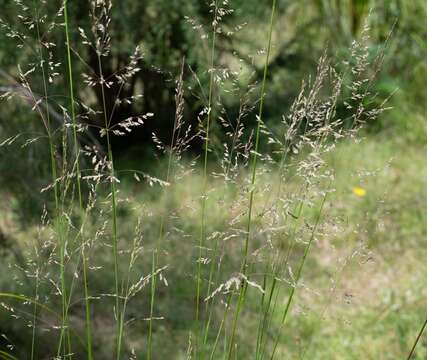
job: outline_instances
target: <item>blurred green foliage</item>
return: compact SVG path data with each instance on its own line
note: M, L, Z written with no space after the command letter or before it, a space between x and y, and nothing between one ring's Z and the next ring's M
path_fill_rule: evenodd
M378 91L385 97L389 95L398 87L414 98L414 104L419 104L424 92L420 90L425 76L426 32L423 20L427 14L427 4L421 0L408 1L396 0L286 0L279 2L278 19L274 38L275 53L271 63L273 82L269 105L272 117L287 111L282 104L289 104L299 88L300 81L314 71L314 64L327 46L332 54L338 54L348 47L353 39L358 37L365 22L370 26L371 45L373 49L383 46L392 30L383 71L378 86ZM155 111L158 120L157 129L161 128L168 135L172 124L170 117L174 110L173 95L174 79L179 71L180 64L184 56L188 65L201 77L202 85L206 82L209 59L208 53L212 18L212 6L208 1L190 0L171 1L165 0L134 1L125 0L114 3L111 22L112 56L105 60L105 68L111 75L123 67L138 44L144 49L143 70L127 90L126 95L141 91L145 94L140 108L123 109L124 113ZM217 49L217 65L227 67L233 66L230 56L239 57L247 70L255 71L255 79L259 79L262 71L260 64L254 59L256 52L264 46L262 42L270 1L236 0L232 1L219 1L220 6L234 11L222 17ZM0 69L11 75L16 74L16 64L26 65L34 60L31 48L36 36L34 29L28 29L26 21L30 15L47 18L41 29L42 35L61 4L57 0L38 4L28 0L23 2L29 9L23 19L19 19L20 7L10 0L1 0L0 4L2 11L1 18L13 28L28 36L25 48L17 48L17 39L7 38L4 30L0 32ZM89 1L69 1L74 35L72 45L90 67L94 68L93 54L81 44L77 27L90 31ZM55 57L64 64L63 36L61 31L55 31L45 39L56 43ZM193 116L200 106L200 102L188 95L189 110ZM84 64L76 59L75 66L76 75L88 70ZM63 92L65 79L59 79L54 94ZM239 98L227 103L228 108L238 107ZM86 88L81 84L77 90L80 96L84 96ZM186 74L187 81L191 83L191 74Z
M299 90L301 80L314 72L316 61L325 48L338 57L359 35L365 23L370 27L370 45L374 52L385 45L389 36L384 67L376 89L383 100L399 88L405 95L398 95L396 104L398 109L402 103L414 105L414 113L422 112L416 106L426 100L423 85L426 75L426 31L423 21L427 14L427 4L421 0L408 1L396 0L285 0L279 2L278 17L274 40L275 52L271 62L271 91L268 104L269 116L275 121L285 110ZM126 89L124 96L142 92L144 97L140 104L122 108L123 115L142 112L153 112L157 115L155 127L160 137L167 138L171 130L174 111L174 80L178 73L183 56L188 65L200 78L203 87L208 79L210 38L212 29L212 5L208 1L190 0L171 1L167 0L143 1L122 0L114 3L110 28L112 39L112 56L105 60L104 68L108 74L113 74L125 65L137 45L144 50L144 58L141 64L143 70ZM254 71L253 81L261 79L262 67L255 54L265 46L262 41L268 15L269 1L238 0L222 1L218 4L225 10L234 10L222 16L217 45L217 67L234 69L238 58L247 73ZM16 63L24 66L34 60L33 46L36 35L34 29L28 29L27 19L31 16L42 18L47 16L41 29L43 35L61 4L57 1L41 2L23 1L28 8L26 14L20 19L21 7L9 0L1 0L0 4L2 11L1 18L13 28L27 36L24 48L17 48L17 39L8 39L4 28L0 33L0 69L11 75L16 75ZM69 1L74 35L72 41L75 50L86 64L76 58L74 66L78 80L81 73L95 68L95 56L83 43L78 34L78 26L90 32L89 1ZM64 64L63 33L55 30L44 39L56 43L55 58ZM190 92L187 97L188 117L193 119L204 103ZM60 78L51 89L52 94L63 94L65 78ZM235 112L240 100L237 96L232 99L228 98L225 105L228 111ZM77 90L80 97L87 97L87 89L81 81ZM393 125L404 126L401 114L394 114ZM189 71L185 73L187 83L194 86L192 75ZM154 127L148 125L144 131L146 141ZM96 93L92 97L94 106L99 105L100 100ZM114 103L115 89L108 94L110 103ZM381 122L381 129L388 127L389 122ZM241 86L249 80L239 79Z
M369 45L373 55L385 47L385 59L374 90L378 92L377 101L381 102L391 97L389 104L394 110L386 113L377 121L369 126L369 131L396 134L404 140L423 142L427 133L426 110L427 92L423 89L427 78L427 31L423 21L427 15L427 3L423 0L284 0L279 2L276 25L273 38L273 54L270 64L270 74L266 104L266 120L270 128L277 126L300 89L302 80L314 74L317 60L326 49L337 62L345 58L353 40L359 37L365 24L369 27ZM168 141L172 130L175 107L175 83L183 57L187 65L184 77L186 87L186 120L197 127L197 115L206 104L202 94L206 89L209 76L209 58L213 16L212 2L196 0L150 0L144 1L122 0L114 3L111 13L111 56L104 58L103 68L107 76L115 73L126 65L136 46L143 48L144 57L139 65L142 70L123 90L122 97L128 97L140 93L144 95L141 101L123 106L116 113L117 121L135 114L153 112L156 118L125 138L116 138L115 152L138 159L141 154L152 152L151 135L154 131L161 140ZM213 110L233 119L238 112L242 95L250 84L258 83L262 76L262 55L270 2L266 0L217 0L224 12L218 30L215 64L219 73L226 68L231 75L215 88L217 100ZM14 85L18 63L24 71L37 61L37 33L31 21L39 19L42 41L56 44L45 55L51 52L52 62L60 62L59 75L49 87L48 95L54 108L61 114L60 107L68 104L65 52L62 17L58 12L61 1L22 1L0 0L2 26L0 30L0 88ZM71 19L73 56L77 98L82 98L96 110L101 108L101 94L83 83L82 73L96 73L96 56L91 49L83 44L78 28L90 33L90 1L69 1ZM30 105L19 102L0 107L0 142L26 129L29 135L43 137L43 126L28 110ZM48 171L47 166L36 162L30 151L24 157L12 148L3 157L10 160L2 162L2 173L6 175L11 163L20 165L25 169L41 176ZM42 82L38 71L32 74L35 94L42 94ZM107 90L107 103L110 109L114 105L118 90L114 87ZM221 126L213 125L220 142ZM248 127L256 121L253 117L248 117ZM11 31L22 35L12 38L8 35ZM256 90L251 96L254 102L259 95ZM52 20L58 25L48 32ZM86 121L97 122L96 116Z

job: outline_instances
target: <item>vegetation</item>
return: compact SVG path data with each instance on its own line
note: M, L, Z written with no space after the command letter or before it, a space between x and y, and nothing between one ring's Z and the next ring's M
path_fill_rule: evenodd
M185 359L360 359L426 359L425 333L427 314L426 262L427 246L425 138L427 134L424 82L426 78L426 34L421 20L427 11L424 1L312 0L119 1L99 0L77 1L0 0L3 11L0 18L0 177L2 201L0 207L0 359Z

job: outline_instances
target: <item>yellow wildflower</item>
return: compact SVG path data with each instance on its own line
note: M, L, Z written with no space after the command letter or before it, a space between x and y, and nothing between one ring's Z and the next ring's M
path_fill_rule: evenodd
M352 191L353 193L354 194L359 197L364 197L366 194L366 190L360 187L353 187Z

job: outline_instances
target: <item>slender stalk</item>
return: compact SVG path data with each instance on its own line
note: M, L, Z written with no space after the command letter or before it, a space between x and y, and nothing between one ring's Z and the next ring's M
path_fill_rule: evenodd
M312 245L323 210L325 202L326 202L327 194L326 192L324 196L323 196L318 215L316 218L309 241L305 248L303 256L301 259L295 278L295 282L292 286L290 294L285 308L280 327L273 350L272 354L270 359L273 360L280 338L281 331L285 324L296 290L298 286L301 275L309 252Z
M234 132L229 156L224 176L225 182L225 189L226 191L228 186L227 179L229 179L229 174L231 170L231 165L237 142L239 128L242 118L243 106L245 105L241 102L239 111L239 115L237 121ZM217 284L220 277L221 269L221 259L217 267L214 282L212 282L214 275L214 268L215 263L213 260L217 258L218 252L218 239L215 239L214 250L212 256L207 288L206 297L210 295L213 284ZM204 336L203 345L205 346L206 344L210 328L213 312L214 310L212 306L214 299L211 299L206 302L206 313L208 313L208 317L205 328L204 332Z
M48 97L48 91L47 86L46 75L44 66L44 62L43 49L41 45L41 37L39 23L39 12L34 0L33 4L35 8L36 24L35 28L37 33L38 44L37 48L41 66L43 87L44 96L46 111L46 119L48 136L50 156L52 179L54 185L54 189L55 205L57 210L59 205L58 199L59 199L57 182L56 184L57 172L55 158L55 152L53 138L51 128L50 119L50 115Z
M166 178L166 182L169 182L172 175L172 164L174 148L177 138L179 138L179 130L177 135L177 133L179 118L181 116L180 111L182 111L181 105L183 93L183 80L185 61L185 57L182 62L181 71L177 89L176 100L176 111L169 152ZM148 345L147 360L151 360L152 348L152 326L154 311L154 307L156 288L157 283L155 273L158 260L158 253L157 249L153 249L152 259L151 282L150 309L148 340ZM165 214L163 213L161 218L159 230L159 235L158 239L160 244L163 241L165 224Z
M278 286L277 278L283 269L287 269L286 268L289 262L290 256L294 247L296 242L295 238L297 230L301 224L302 220L302 214L306 199L304 194L303 197L300 201L296 207L296 217L298 221L295 224L289 237L291 240L285 255L280 257L276 270L273 272L273 276L272 285L270 289L269 300L268 300L266 309L264 311L264 317L262 323L262 327L258 329L259 337L259 344L257 344L256 359L262 359L265 349L265 344L263 345L263 341L265 332L269 327L271 320L271 315L269 318L269 313L274 314L277 304L278 297L280 290ZM272 308L272 299L274 292L277 289L274 302ZM303 192L303 189L299 193Z
M152 258L152 267L151 272L152 276L151 281L151 286L150 307L149 332L148 333L148 341L147 360L151 360L152 352L152 318L154 314L154 304L156 288L156 281L155 270L157 259L157 255L155 249L153 249Z
M265 296L265 292L263 294L260 307L263 312L263 316L260 318L260 322L258 327L258 331L255 358L257 360L259 359L259 355L263 341L263 339L267 325L269 317L269 313L273 297L276 287L277 283L277 279L276 274L277 276L278 270L273 267L273 278L268 297L267 305L264 307ZM266 292L268 278L266 275L264 278L264 284L263 288ZM276 266L276 262L275 262L273 266Z
M268 318L271 306L272 300L273 295L276 289L277 281L277 277L282 267L286 267L288 258L286 255L286 260L284 264L283 264L281 256L278 256L278 259L273 260L272 283L269 294L267 305L265 309L264 304L265 297L264 293L261 300L260 309L264 311L262 318L259 323L257 339L256 355L256 359L258 359L262 346L263 339L265 331L268 327ZM285 141L285 145L283 150L279 168L278 183L279 183L275 201L274 206L277 210L277 208L281 194L283 182L283 173L289 151L289 141ZM268 282L268 278L267 273L264 277L265 286ZM303 201L299 205L299 214L302 210ZM295 234L296 229L296 225L294 228L293 234ZM287 217L285 217L284 225L286 223ZM266 286L262 287L265 291ZM273 313L275 308L273 305ZM296 216L299 218L299 215Z
M137 237L135 236L133 244L133 247L130 258L127 272L127 276L125 292L125 296L123 302L123 306L120 318L120 322L119 343L120 341L121 343L124 332L124 322L127 306L131 295L130 291L131 285L131 271L137 256L136 254L138 243ZM139 227L139 222L138 224L138 229Z
M199 242L198 246L199 248L197 267L196 290L196 310L195 319L197 328L196 333L196 352L197 354L198 336L199 331L198 327L199 321L200 303L201 281L201 265L202 249L204 245L206 236L206 216L207 194L207 170L208 160L210 129L212 117L212 108L214 84L214 73L217 27L217 17L218 7L217 0L215 0L214 5L213 31L211 47L210 72L208 104L208 109L205 138L203 162L203 184L201 204L201 222Z
M60 200L59 189L57 181L57 171L55 157L55 149L50 121L50 115L48 97L48 92L44 62L43 50L41 44L41 37L39 23L39 13L35 2L33 0L33 4L35 9L36 25L35 27L37 34L38 43L37 50L40 61L42 73L42 79L44 95L44 99L46 108L46 117L37 105L36 106L40 115L45 122L48 135L50 158L51 172L54 190L55 208L54 228L58 238L60 253L59 257L60 269L61 296L62 302L62 320L60 336L57 355L59 356L62 348L64 355L66 352L66 342L62 343L62 340L65 333L67 334L68 348L68 352L71 353L71 344L68 326L68 314L66 304L66 296L65 269L65 249L66 243L63 231L62 220L63 216L60 207ZM34 315L37 311L37 304L34 304ZM33 99L36 105L37 103L33 95Z
M215 299L211 299L207 301L206 308L206 312L208 313L208 317L205 328L204 333L203 345L206 345L207 340L209 332L211 321L213 313L213 307L211 306L214 300ZM207 294L206 297L210 296L212 285L212 283L214 271L213 272L214 266L214 259L216 258L218 250L218 240L216 240L211 262L210 272L209 274ZM215 279L215 283L217 283L220 275L221 260L217 267L217 269Z
M71 118L73 127L73 135L74 147L76 162L76 180L78 191L79 204L82 205L82 197L80 175L80 170L79 157L80 155L77 138L77 126L75 106L74 84L73 79L72 67L71 50L69 34L68 6L68 0L65 0L64 5L65 37L66 35L67 61L67 67L69 82L69 90L70 102Z
M221 321L220 326L217 333L212 351L211 350L210 360L213 360L222 330L223 328L228 315L232 298L234 294L234 291L231 291L228 297L226 304L226 306L223 317Z
M70 307L73 293L75 285L75 281L76 277L72 277L71 281L69 285L69 290L67 294L68 298L67 304L66 307L67 314ZM89 216L89 212L90 208L86 206L83 219L81 223L81 228L80 230L73 240L74 244L78 239L81 233L82 233L82 229L84 228ZM80 250L79 255L73 273L78 273L80 270L80 268L82 260L82 253ZM100 184L96 184L95 186L94 193L97 193L98 185ZM62 342L62 337L61 340ZM87 343L87 338L86 341Z
M418 334L418 335L415 341L407 358L407 360L410 360L414 354L418 343L422 336L425 329L426 329L427 325L427 317L426 319Z
M79 159L80 155L79 146L77 138L77 126L75 106L74 86L72 68L71 50L69 32L68 7L68 0L64 0L64 14L65 30L67 54L67 65L69 81L69 92L70 98L71 116L73 128L73 138L75 155L76 175L76 179L80 213L84 212L81 186L81 180L80 163ZM83 276L83 282L85 302L86 331L87 353L89 360L93 360L91 327L90 301L88 285L87 264L84 239L82 235L81 238L81 252Z
M228 353L228 359L230 360L232 356L233 352L234 344L234 340L237 326L238 320L241 310L242 310L246 295L247 287L247 283L245 282L240 292L237 305L235 314L234 314L231 333L230 339L230 343Z
M260 137L260 133L263 116L266 86L271 50L272 37L276 7L276 0L272 0L270 23L269 28L267 52L264 67L263 79L261 87L261 94L257 124L255 143L252 160L252 167L251 186L249 200L249 206L247 223L246 236L243 253L243 259L241 267L241 272L246 275L247 267L247 261L251 231L254 194L254 188L256 180L256 175L258 156ZM232 331L230 339L228 358L230 360L232 355L234 342L235 332L240 312L244 302L246 291L241 290L235 315L233 322Z
M100 50L97 50L98 66L98 70L100 79L101 87L102 102L104 117L107 146L107 154L110 165L110 187L111 195L112 217L112 242L114 265L115 293L116 330L116 360L120 359L121 349L121 338L119 334L121 333L120 325L121 323L119 311L120 307L119 281L118 258L117 220L117 208L116 193L115 178L114 161L110 137L110 127L106 104L105 89L102 66Z
M267 329L269 329L270 325L273 320L275 312L275 310L277 307L279 297L280 293L280 287L277 287L277 289L276 293L274 297L274 302L272 306L271 316L266 318L266 323L262 333L260 347L259 352L259 356L255 359L264 359L264 355L266 347L266 341L262 342L263 341L263 337L266 330ZM273 293L270 294L273 295Z
M55 158L55 151L50 121L50 116L47 85L44 63L43 49L41 45L41 39L39 21L39 13L37 5L34 0L33 3L35 14L35 27L37 35L37 48L42 74L44 97L46 109L46 120L48 137L50 157L51 174L54 188L55 210L57 217L59 214L58 189L56 180L57 176L57 172ZM36 301L33 305L33 323L32 336L31 359L34 359L35 349L36 326L37 310L37 305ZM35 297L37 300L39 285L39 273L37 269L36 278Z
M35 352L35 345L36 331L37 311L37 304L38 303L34 302L33 307L33 313L32 332L31 351L31 360L35 359L34 358ZM39 282L39 273L37 268L36 275L35 294L35 298L37 301L38 296Z
M59 235L60 249L60 279L61 287L62 309L62 323L60 337L57 352L57 356L60 357L61 349L65 355L66 351L66 341L63 341L63 337L67 336L68 347L69 351L71 347L70 342L68 324L67 298L67 290L65 276L65 255L66 239L64 235L64 229L63 216L57 219L55 226ZM67 352L70 353L70 351Z
M255 142L255 146L253 154L252 163L252 169L251 186L249 202L249 210L248 215L247 228L244 251L244 260L242 266L242 272L245 273L245 267L246 268L249 243L251 232L252 217L254 194L254 187L256 179L256 174L257 166L260 135L261 126L263 119L264 103L265 99L266 83L271 52L271 48L272 36L275 14L276 6L276 0L272 0L272 6L270 22L268 38L268 42L267 53L264 68L263 79L261 89L261 96L258 116Z

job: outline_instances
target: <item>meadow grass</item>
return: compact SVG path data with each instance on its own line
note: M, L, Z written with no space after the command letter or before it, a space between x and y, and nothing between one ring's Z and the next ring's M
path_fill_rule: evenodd
M170 144L164 144L153 133L153 141L164 156L149 175L147 169L123 167L113 152L112 136L124 136L156 114L148 113L116 120L116 111L122 101L138 101L138 96L122 100L122 91L138 71L143 54L137 46L124 69L110 77L104 73L103 62L110 54L111 2L90 1L91 33L79 28L80 41L96 55L97 67L89 74L82 74L89 90L101 92L100 109L93 109L74 95L73 62L82 60L72 47L67 0L58 11L58 28L64 26L69 107L63 107L63 125L51 130L49 77L40 34L39 9L34 1L36 32L39 40L36 65L18 69L19 79L46 130L52 179L40 191L45 196L40 221L19 229L12 206L3 205L5 215L0 223L0 240L12 237L15 243L5 245L3 270L12 272L9 278L0 277L2 310L11 316L0 329L7 344L0 357L71 358L165 358L226 359L254 357L258 359L291 358L422 358L427 354L421 338L426 324L419 314L425 309L425 216L422 210L426 167L419 149L383 138L363 139L363 127L384 113L387 103L374 103L373 86L383 61L384 49L370 56L368 27L364 26L360 40L352 42L349 60L337 64L325 55L320 58L316 73L301 85L301 91L280 123L280 131L271 130L263 116L267 105L269 68L275 24L276 0L272 0L270 18L261 55L264 62L262 82L243 97L237 119L226 119L220 94L229 79L240 75L216 66L216 36L222 32L222 18L232 13L226 0L211 3L212 17L208 71L208 95L199 114L199 129L193 129L184 116L186 63L184 58L176 82L176 110ZM79 146L79 134L87 132L88 125L79 121L79 110L95 123L99 116L103 126L94 126L105 141L105 151L97 146ZM32 75L41 70L43 96L40 102L32 89ZM118 86L117 98L111 110L106 103L106 88ZM214 141L211 130L214 124L224 130L225 141ZM19 146L17 135L2 141L1 150ZM200 155L187 151L195 138L204 144ZM245 121L251 114L257 120L254 133ZM189 69L195 82L202 86L198 75ZM24 327L29 327L32 336L25 338ZM11 205L14 196L5 193Z
M332 359L365 357L383 359L406 358L423 324L420 315L426 308L423 280L426 270L425 261L425 222L413 220L423 215L422 199L426 196L422 178L426 170L421 150L382 138L369 138L358 144L348 143L340 145L328 159L337 169L336 192L331 194L326 205L328 217L334 219L322 231L322 238L316 241L304 278L304 286L294 299L296 305L277 350L277 357L293 357L305 353L304 358ZM166 320L159 320L153 338L153 356L164 357L186 358L186 339L188 335L185 324L190 325L193 306L191 289L181 284L184 275L191 270L191 265L180 261L192 246L189 242L184 246L176 233L164 240L172 248L162 261L175 269L173 273L167 275L170 289L166 291L164 285L157 291L163 296L157 299L156 312L163 313ZM132 238L133 224L140 215L139 204L146 204L152 213L145 224L147 235L157 233L160 218L165 208L176 209L191 208L201 188L200 178L191 176L178 184L166 194L158 198L154 188L141 193L130 183L124 186L122 196L132 198L131 202L125 204L126 212L120 215L127 222L120 228L124 239ZM32 247L30 239L37 236L37 226L19 230L9 207L3 205L1 228L8 236L11 231L16 237L17 245L24 254ZM240 341L248 347L238 355L243 357L250 354L255 347L253 333L257 331L259 322L251 313L258 308L258 299L249 296L247 305L249 310L242 315L243 326L238 332ZM147 327L143 324L128 332L124 340L127 346L133 346L137 353L143 354L147 349L137 334L146 332ZM180 221L181 227L198 236L197 212L188 211ZM208 228L220 229L227 225L223 213L218 210L209 217ZM92 289L103 288L114 276L110 273L106 278L95 272L91 281ZM92 319L96 324L109 318L108 308L97 305ZM285 303L281 303L270 322L279 328ZM236 196L229 191L224 194L216 194L209 205L215 204L218 199L225 198L232 204ZM128 305L131 312L144 306L149 306L149 302L133 299ZM414 359L423 359L425 351L421 337ZM356 186L362 186L367 192L361 199L351 191ZM104 343L105 331L95 332L95 344ZM3 296L1 300L12 305L19 311L21 304ZM95 353L100 357L108 357L110 353L95 346ZM13 329L17 320L10 319L2 330ZM217 325L221 322L220 308L216 308L214 320ZM49 318L45 303L40 303L39 312ZM134 271L151 273L150 264ZM2 288L10 290L10 285L2 278ZM216 339L209 335L207 342L212 347ZM397 158L393 155L405 149L405 154ZM408 174L421 174L408 181ZM221 184L210 182L212 189ZM267 333L266 337L272 341L276 339ZM335 221L346 225L337 227Z

